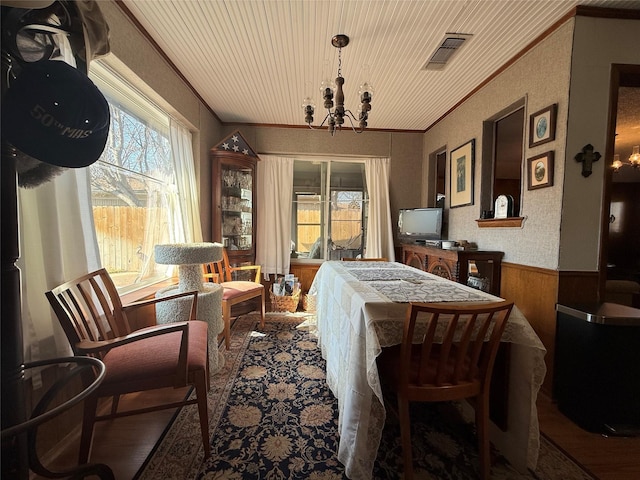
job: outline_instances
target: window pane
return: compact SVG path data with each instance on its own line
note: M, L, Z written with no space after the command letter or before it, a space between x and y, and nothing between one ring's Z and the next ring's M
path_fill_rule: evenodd
M366 197L364 175L364 166L363 162L323 161L313 161L295 160L294 165L294 200L292 222L292 237L294 244L294 257L325 259L338 259L342 257L354 257L362 253L363 239L363 219L366 212ZM325 182L330 171L330 186Z
M363 192L359 191L332 191L331 216L331 237L333 244L338 248L360 251L361 248Z
M156 265L153 259L153 249L155 244L175 242L173 231L181 231L175 175L168 132L169 118L116 75L104 68L98 67L91 75L103 92L109 104L111 117L110 131L106 146L99 160L90 167L94 220L102 264L111 275L120 292L125 292L167 277L168 266Z
M311 194L300 194L296 196L294 208L297 228L295 238L297 253L306 254L311 258L323 258L322 225L321 227L322 207L319 195Z

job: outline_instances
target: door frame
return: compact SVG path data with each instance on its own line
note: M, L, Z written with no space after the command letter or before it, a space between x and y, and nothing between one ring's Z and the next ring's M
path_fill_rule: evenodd
M640 65L626 64L612 64L611 69L609 103L608 126L605 158L606 160L603 190L603 206L602 210L599 261L599 300L604 302L607 276L607 270L610 216L610 209L613 174L612 165L615 147L616 127L619 93L619 87L624 86L640 87Z

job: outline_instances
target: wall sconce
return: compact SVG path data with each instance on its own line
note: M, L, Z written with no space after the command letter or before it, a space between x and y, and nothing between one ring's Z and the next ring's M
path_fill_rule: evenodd
M633 146L633 152L631 156L629 157L629 161L632 166L636 168L640 166L640 145L635 145L637 146Z
M583 147L581 152L575 155L575 160L582 163L582 176L587 177L591 175L593 162L597 161L601 158L601 154L598 152L594 152L594 147L590 144L588 144Z
M625 165L629 165L635 169L640 168L640 146L633 146L633 152L627 161L620 161L620 154L614 154L614 160L612 164L612 168L614 169L614 172L618 172L620 168Z

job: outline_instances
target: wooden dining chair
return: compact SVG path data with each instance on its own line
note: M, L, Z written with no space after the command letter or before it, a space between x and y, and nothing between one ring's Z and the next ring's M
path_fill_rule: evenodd
M265 314L265 289L260 280L261 269L260 265L250 265L230 266L227 251L223 248L223 255L221 260L217 262L211 262L203 265L203 275L206 280L223 285L223 295L222 302L223 314L225 347L228 351L230 347L230 335L231 309L234 305L251 300L256 298L260 298L260 311L261 317L260 328L264 328ZM233 276L234 272L242 272L245 271L250 271L254 272L253 281L237 280L233 280Z
M85 400L80 444L79 461L81 465L87 463L91 450L94 426L97 421L109 420L130 415L197 404L203 445L206 458L210 453L208 425L207 392L209 388L209 366L207 340L207 322L195 320L197 308L197 292L188 292L122 305L114 283L104 268L63 284L47 292L46 296L63 328L75 355L93 356L99 358L107 368L104 379L98 388ZM189 296L193 297L189 320L132 330L127 317L127 312L140 307ZM132 410L118 411L120 395L169 387L180 388L190 385L195 388L195 398L189 397L182 401L146 406ZM110 413L98 414L99 402L104 396L112 399Z
M386 262L389 260L388 259L384 257L370 258L360 258L342 257L341 260L344 261L373 261Z
M400 424L405 479L409 480L413 478L412 452L409 407L409 402L435 402L471 399L474 405L480 464L481 480L488 480L490 471L489 416L489 393L492 373L496 355L513 303L502 301L493 303L456 305L449 303L411 303L407 310L402 341L401 345L384 349L379 359L381 374L386 384L396 391Z

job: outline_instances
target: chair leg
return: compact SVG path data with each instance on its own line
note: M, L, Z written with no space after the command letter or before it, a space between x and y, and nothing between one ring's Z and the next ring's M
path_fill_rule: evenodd
M261 296L261 317L260 328L264 330L265 322L265 293L263 289Z
M112 397L111 414L114 415L118 412L117 411L119 404L120 395L115 395Z
M480 472L480 476L481 480L489 480L491 467L490 454L489 425L489 402L488 395L482 394L477 397L475 404L475 412L476 426L478 441Z
M413 480L413 468L412 453L411 434L409 408L409 402L398 393L398 413L400 425L402 451L404 468L404 480Z
M80 442L79 457L78 463L81 465L88 463L92 445L94 427L96 412L98 404L98 397L95 395L91 395L85 399L84 404L82 425Z
M207 385L206 372L197 372L194 376L194 382L196 393L199 418L205 457L206 458L210 457L211 449L208 428L208 418L207 395Z
M226 351L230 349L230 327L231 307L230 303L223 301L223 311L224 333Z

